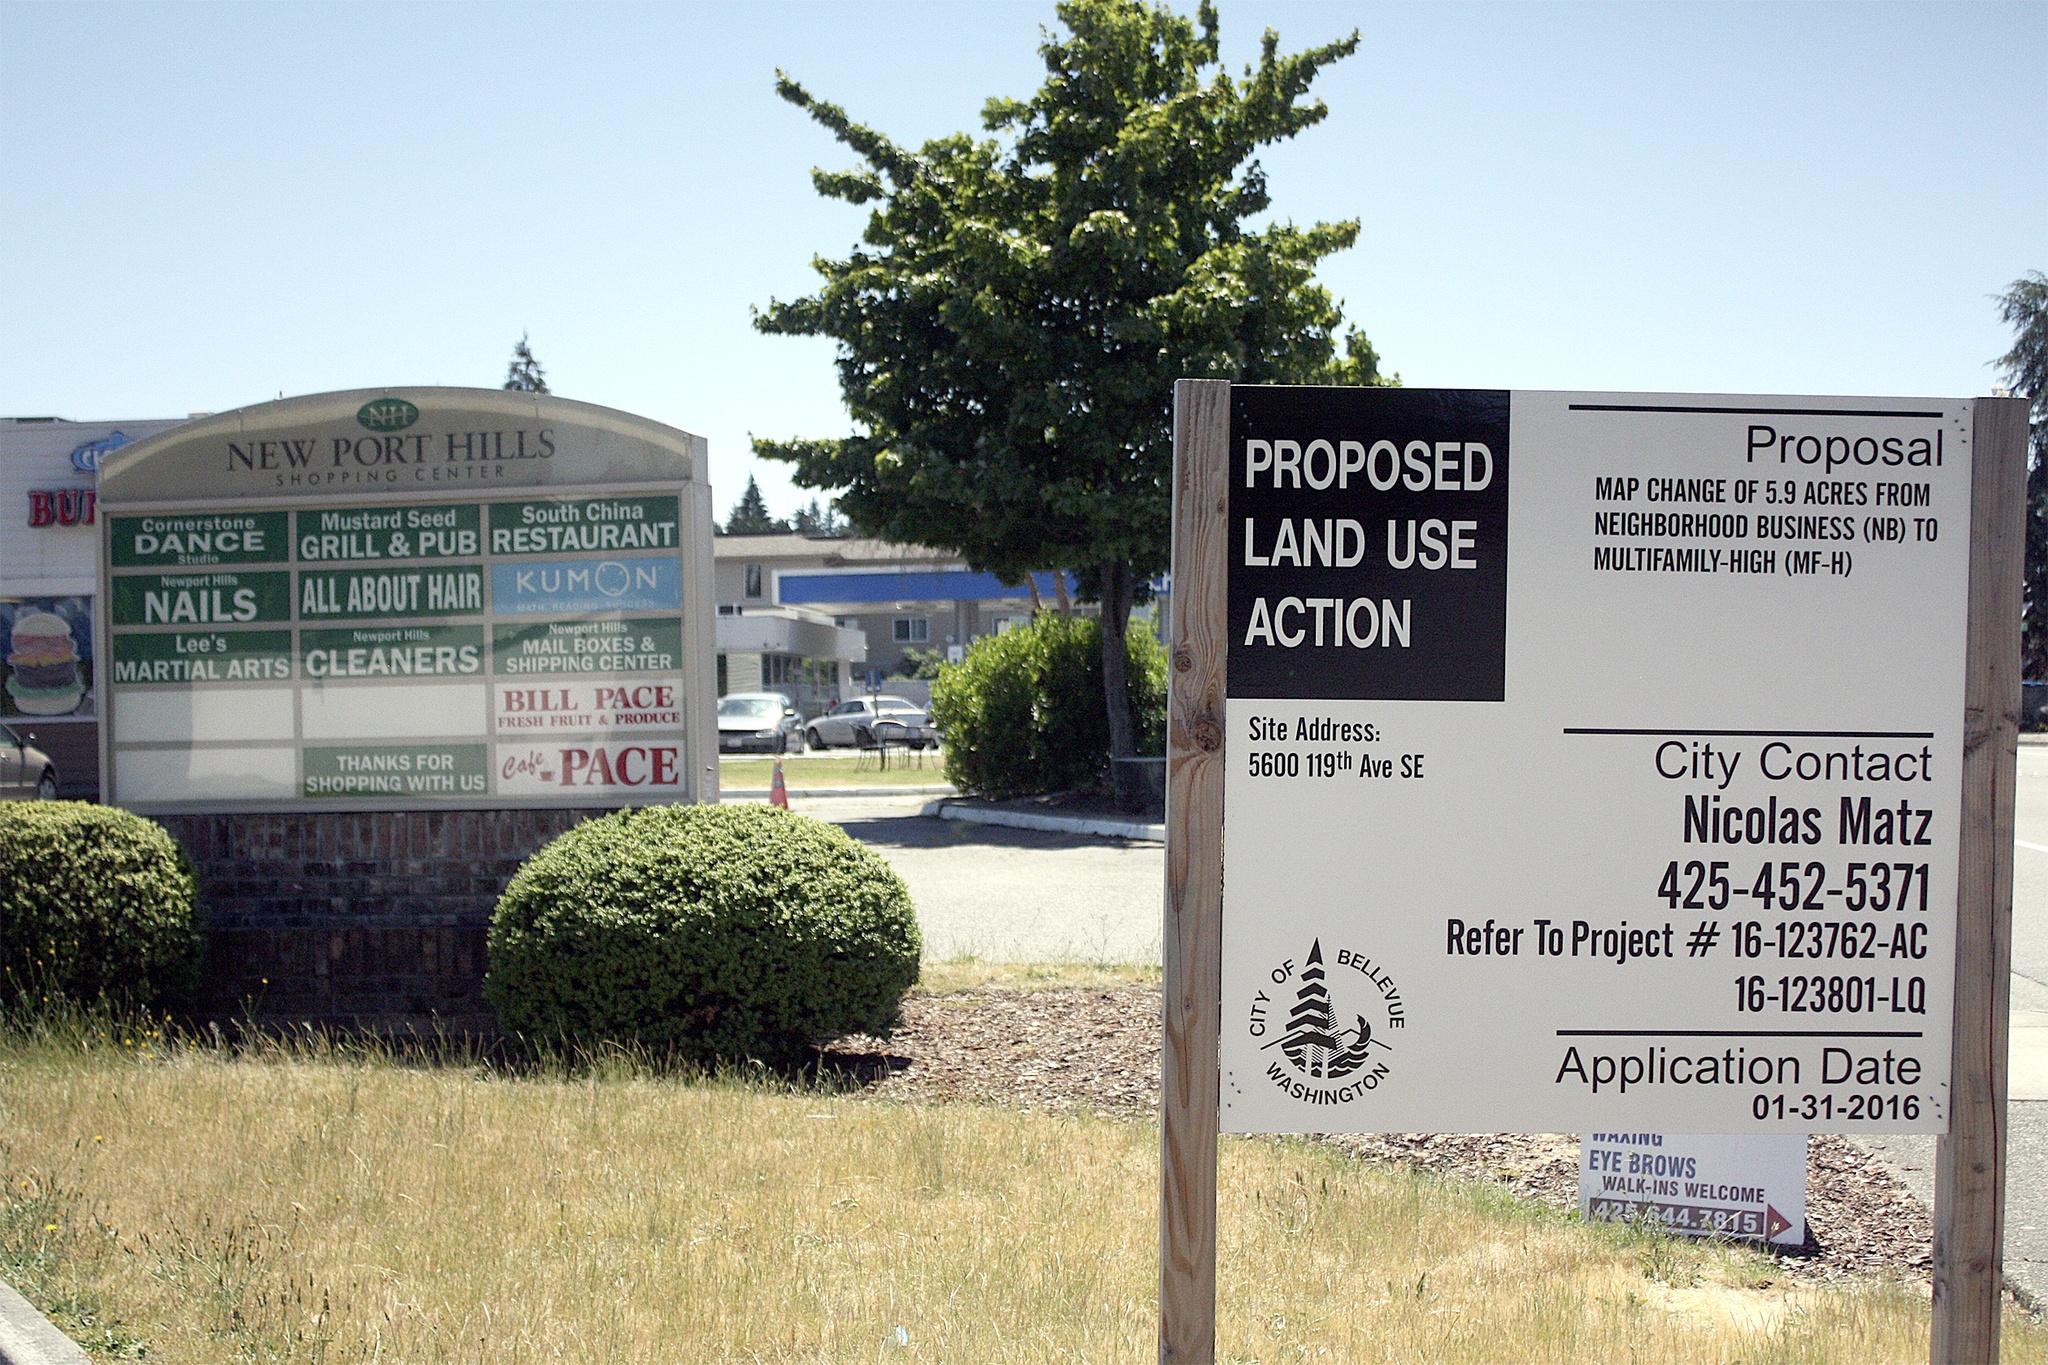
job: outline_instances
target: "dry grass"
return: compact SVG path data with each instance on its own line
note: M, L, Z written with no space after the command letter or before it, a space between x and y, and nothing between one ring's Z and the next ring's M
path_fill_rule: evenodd
M108 1359L341 1362L1148 1361L1154 1356L1156 1129L1148 1123L1036 1116L970 1106L902 1107L742 1081L665 1079L624 1063L530 1077L299 1048L252 1058L85 1029L0 1040L0 1271ZM1231 1361L1924 1361L1927 1306L1909 1290L1872 1286L1832 1293L1768 1283L1769 1264L1732 1250L1584 1226L1487 1192L1361 1168L1307 1143L1231 1140L1223 1154L1222 1345ZM2042 1332L2017 1321L2006 1337L2008 1362L2048 1361Z

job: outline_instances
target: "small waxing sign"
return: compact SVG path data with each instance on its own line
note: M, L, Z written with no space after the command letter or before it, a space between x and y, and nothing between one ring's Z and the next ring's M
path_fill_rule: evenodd
M1934 1132L1947 1129L1960 811L1971 450L1968 401L1232 386L1229 436L1221 1122L1224 1131Z
M1739 1238L1785 1246L1804 1244L1808 1138L1800 1134L1679 1135L1658 1133L1594 1133L1582 1135L1579 1175L1579 1209L1589 1221L1651 1223L1677 1235Z

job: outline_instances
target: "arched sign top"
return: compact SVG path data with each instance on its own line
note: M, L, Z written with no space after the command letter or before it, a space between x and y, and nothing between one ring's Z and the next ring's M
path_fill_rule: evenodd
M498 489L709 482L704 438L622 411L545 394L500 389L405 387L340 391L262 403L200 419L104 454L100 468L100 498L103 503L129 505L243 498L269 500L367 495L401 497Z

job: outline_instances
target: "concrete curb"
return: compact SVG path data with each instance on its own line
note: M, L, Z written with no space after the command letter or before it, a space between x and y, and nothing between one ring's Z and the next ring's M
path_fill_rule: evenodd
M0 1365L91 1365L87 1354L45 1318L23 1297L4 1282L0 1282Z
M926 803L920 813L925 816L965 822L1053 832L1062 832L1163 843L1166 831L1163 823L1148 823L1075 816L1064 816L977 806L957 805L946 799Z
M787 787L787 793L793 800L809 797L863 797L957 795L956 789L948 784L908 786L837 788ZM767 800L772 793L772 788L721 788L721 799L750 800Z

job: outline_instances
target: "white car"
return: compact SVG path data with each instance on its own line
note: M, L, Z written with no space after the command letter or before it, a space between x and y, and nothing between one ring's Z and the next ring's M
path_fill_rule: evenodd
M810 721L804 734L812 748L862 745L861 732L874 737L879 722L889 722L882 732L893 741L898 738L912 748L925 748L938 744L938 737L927 712L905 698L884 695L859 698L842 703Z

